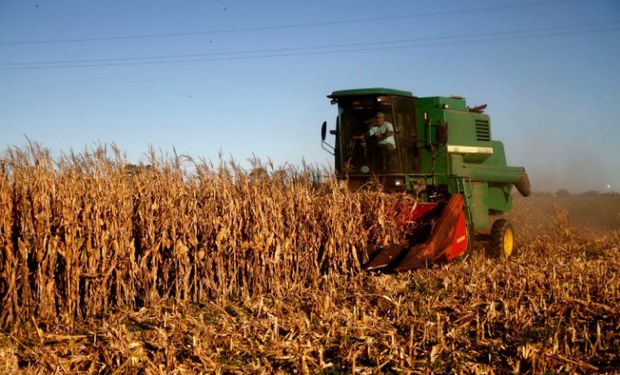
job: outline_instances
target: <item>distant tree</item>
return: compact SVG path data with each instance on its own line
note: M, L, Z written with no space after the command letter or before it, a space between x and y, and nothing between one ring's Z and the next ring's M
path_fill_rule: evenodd
M559 189L555 194L556 197L559 198L567 197L571 196L571 193L565 189Z
M594 197L599 195L599 192L595 190L590 190L592 191L587 191L582 193L581 195L583 196L590 197Z
M553 197L553 193L552 193L549 191L535 191L537 192L532 192L532 196L535 197L544 198L548 198Z
M127 176L132 177L133 177L139 174L148 172L152 170L152 165L148 164L142 164L142 163L137 165L135 164L129 164L125 165L125 169L124 169Z
M269 177L269 175L267 171L264 167L260 166L256 166L250 171L249 176L250 180L255 181L263 180L267 180Z

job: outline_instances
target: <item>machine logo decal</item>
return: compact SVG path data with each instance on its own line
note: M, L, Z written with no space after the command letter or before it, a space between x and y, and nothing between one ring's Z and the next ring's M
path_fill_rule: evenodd
M472 146L452 145L447 146L449 153L453 153L474 154L493 154L493 147L480 147Z

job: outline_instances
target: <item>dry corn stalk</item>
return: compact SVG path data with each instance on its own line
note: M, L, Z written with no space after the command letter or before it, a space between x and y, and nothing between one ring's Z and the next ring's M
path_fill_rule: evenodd
M168 160L152 156L149 167L129 166L116 149L99 148L79 154L73 153L54 160L46 149L31 144L26 150L10 149L3 164L0 197L2 205L1 232L4 287L0 291L2 305L1 326L10 327L34 317L45 324L70 324L76 319L100 316L115 308L139 308L171 299L178 303L199 302L215 297L248 295L267 292L278 294L299 283L311 285L330 273L350 274L359 271L367 243L385 241L403 234L385 216L385 196L379 193L353 194L335 179L319 180L319 172L310 168L281 170L272 177L267 173L247 173L234 162L222 163L215 168L206 163L196 164L194 174L185 173L178 157Z

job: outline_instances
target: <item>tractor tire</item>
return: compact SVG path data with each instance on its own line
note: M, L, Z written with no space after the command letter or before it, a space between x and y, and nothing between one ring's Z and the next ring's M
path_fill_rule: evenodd
M502 218L495 221L491 230L491 243L490 252L493 257L500 258L508 258L514 254L514 231L513 227L508 220Z

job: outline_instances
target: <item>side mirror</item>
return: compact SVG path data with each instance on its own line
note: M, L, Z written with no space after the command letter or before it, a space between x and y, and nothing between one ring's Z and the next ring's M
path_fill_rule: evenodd
M325 142L327 131L327 124L325 120L322 124L321 129L321 138L322 142L321 143L321 147L326 151L333 155L335 155L335 148L327 143ZM329 134L335 134L335 131L331 130Z
M443 121L440 121L437 125L437 143L441 145L445 145L447 143L448 139L448 126L447 122Z

